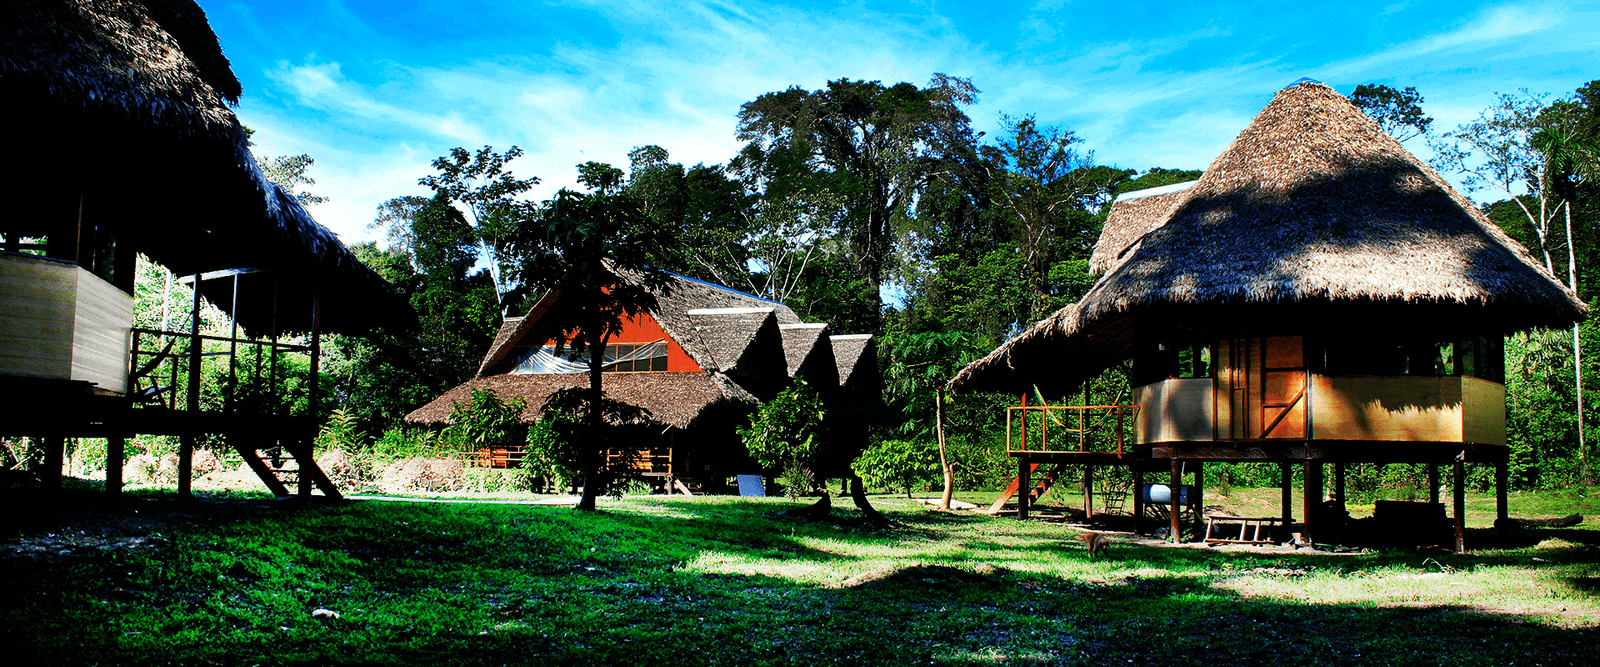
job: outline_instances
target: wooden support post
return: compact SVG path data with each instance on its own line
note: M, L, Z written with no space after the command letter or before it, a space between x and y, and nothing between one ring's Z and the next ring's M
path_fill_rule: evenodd
M1322 465L1320 461L1308 459L1305 463L1303 502L1303 525L1302 538L1309 545L1314 543L1314 526L1317 515L1321 514L1320 509L1323 494Z
M1502 459L1495 464L1496 498L1496 517L1495 526L1503 537L1506 533L1509 523L1508 498L1507 494L1508 480L1508 462Z
M1441 487L1439 465L1436 463L1431 463L1427 465L1427 483L1429 487L1429 503L1440 503L1440 485Z
M1284 529L1288 531L1293 521L1292 504L1292 465L1287 462L1280 462L1281 482L1281 503L1282 517Z
M43 456L43 469L40 476L41 488L44 496L53 507L62 490L62 470L64 462L65 437L59 436L48 436L43 438L44 449Z
M1134 470L1133 475L1134 517L1134 535L1142 534L1145 510L1144 501L1144 471Z
M1205 522L1204 517L1205 508L1204 475L1204 461L1194 461L1194 483L1197 493L1193 501L1195 529L1197 535L1204 535Z
M1018 457L1019 465L1017 494L1018 512L1018 520L1024 520L1028 519L1029 502L1031 498L1032 484L1030 477L1030 465L1025 455Z
M1086 521L1092 520L1094 512L1093 498L1094 478L1093 465L1086 464L1084 468L1083 488L1084 498L1084 512Z
M1334 465L1334 481L1333 498L1341 510L1346 510L1346 505L1345 464L1337 461Z
M105 492L105 496L109 499L115 500L121 497L124 483L123 476L123 463L125 452L125 437L119 435L107 437L107 444Z
M1453 461L1454 486L1453 491L1453 514L1455 553L1462 554L1466 553L1465 540L1465 472L1464 461L1465 451Z
M313 433L307 433L301 441L299 451L295 454L298 461L298 494L301 499L309 499L312 488L312 475L308 474L308 469L316 465L312 456L314 448L313 441L315 429L319 423L320 345L320 325L321 309L320 292L315 292L313 296L311 324L311 344L308 385L308 417L313 429Z
M1169 488L1170 513L1169 520L1169 542L1182 543L1180 516L1181 484L1182 477L1180 461L1171 458L1170 463Z
M201 274L195 273L192 285L194 291L191 310L191 322L187 398L186 408L190 425L198 423L200 405L202 346L199 330L201 303ZM180 437L178 476L178 497L186 499L192 496L192 473L193 451L197 435L192 431L187 431Z

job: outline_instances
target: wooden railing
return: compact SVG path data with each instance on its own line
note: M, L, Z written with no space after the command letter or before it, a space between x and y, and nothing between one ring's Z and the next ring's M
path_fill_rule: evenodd
M1024 406L1008 407L1006 415L1006 442L1008 453L1114 453L1122 457L1129 428L1124 424L1131 418L1137 418L1139 406L1129 405L1049 406Z
M280 384L290 379L291 371L282 361L287 354L311 354L312 347L272 340L206 335L141 328L133 328L128 394L136 407L177 410L204 403L227 414L288 415L292 408ZM200 374L193 366L197 358L227 357L227 374L221 383L210 387L194 385ZM307 367L300 381L304 388L312 381Z

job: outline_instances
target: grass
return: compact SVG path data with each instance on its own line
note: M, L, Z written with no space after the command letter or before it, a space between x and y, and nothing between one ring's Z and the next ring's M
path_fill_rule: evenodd
M840 523L796 521L776 514L793 502L725 497L627 498L603 502L600 514L580 514L563 507L365 502L287 511L249 495L224 494L194 504L140 496L109 512L94 509L85 494L65 517L75 529L0 542L0 639L22 664L628 664L1136 664L1150 662L1341 664L1595 664L1600 661L1600 567L1593 549L1600 531L1520 530L1502 547L1465 556L1407 550L1353 555L1268 554L1114 545L1108 558L1090 559L1071 529L1056 524L933 511L891 495L873 499L898 525L882 531L855 524L853 511L836 509ZM338 613L338 619L313 617L320 608Z

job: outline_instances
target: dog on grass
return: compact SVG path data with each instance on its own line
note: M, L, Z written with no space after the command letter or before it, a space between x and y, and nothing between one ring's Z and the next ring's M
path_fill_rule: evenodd
M1112 540L1107 535L1097 532L1087 531L1080 534L1080 538L1085 544L1091 558L1097 555L1104 555Z

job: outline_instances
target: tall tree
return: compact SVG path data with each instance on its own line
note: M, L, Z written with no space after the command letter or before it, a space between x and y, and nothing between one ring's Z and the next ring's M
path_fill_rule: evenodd
M538 207L524 207L502 242L500 260L508 267L512 285L507 297L518 298L538 292L557 291L560 297L542 321L549 324L560 354L569 347L575 354L588 353L589 394L586 404L588 438L583 452L584 492L575 509L592 512L600 489L607 483L601 461L610 439L604 418L605 405L602 366L607 340L621 331L625 320L658 309L655 293L670 289L670 276L658 268L674 250L675 242L670 229L653 223L641 201L623 189L623 171L606 164L590 162L578 166L579 181L590 190L585 193L564 189Z
M460 147L453 148L449 155L436 158L431 164L439 173L418 179L420 184L431 188L450 203L464 206L469 217L466 221L475 233L475 239L479 252L489 263L489 274L497 295L503 296L512 289L501 274L507 269L497 260L523 203L519 198L539 182L538 176L519 180L507 168L509 162L523 154L523 150L514 145L503 153L496 153L491 146L485 146L474 153Z
M844 222L857 274L872 287L864 296L875 307L880 303L876 288L884 282L894 242L896 220L903 217L941 166L940 157L957 152L973 142L969 121L962 108L975 102L977 91L968 80L937 74L925 89L906 82L886 87L879 82L842 79L829 82L824 90L810 91L797 87L763 95L741 107L737 137L748 144L731 166L748 182L763 182L768 196L786 197L817 185L832 190L847 200L849 213ZM878 323L875 315L870 325L875 329Z
M1580 133L1583 117L1579 103L1564 99L1547 105L1548 96L1523 90L1520 96L1499 94L1497 103L1481 113L1479 117L1431 144L1436 153L1435 166L1442 171L1458 173L1469 191L1495 188L1516 204L1534 237L1548 271L1559 276L1552 250L1566 244L1568 288L1580 294L1577 242L1570 216L1576 184L1592 173L1595 150ZM1593 478L1588 463L1584 408L1581 323L1575 323L1572 330L1574 379L1580 473L1587 482ZM1564 234L1557 236L1554 222L1565 211Z
M1433 120L1423 112L1420 106L1424 99L1413 86L1398 90L1382 84L1364 84L1356 87L1349 98L1351 102L1379 124L1385 132L1401 142L1429 133Z

